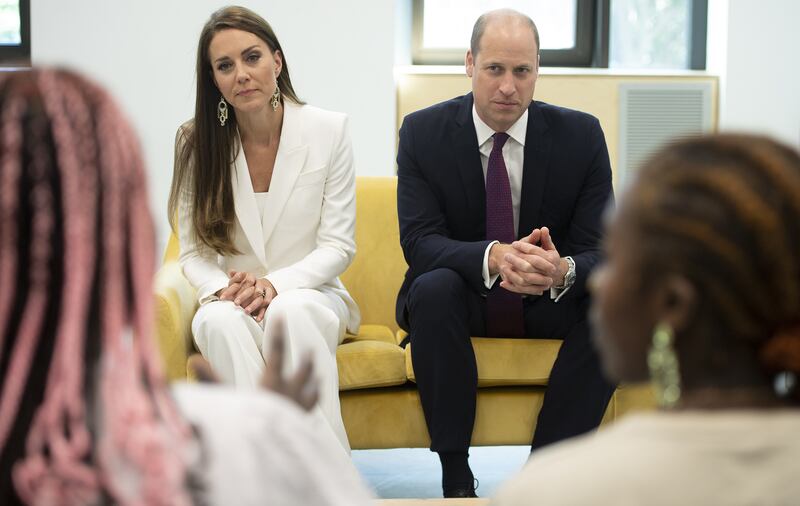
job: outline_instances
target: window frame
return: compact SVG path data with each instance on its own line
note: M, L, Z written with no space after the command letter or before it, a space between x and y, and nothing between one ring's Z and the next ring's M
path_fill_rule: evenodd
M540 51L540 65L548 67L564 67L609 68L610 12L610 0L576 0L576 36L575 47L567 49L545 49ZM424 0L412 0L411 56L413 65L463 65L467 47L460 49L426 49L422 47ZM690 13L689 70L706 70L706 49L708 6L708 0L691 0Z
M30 14L30 0L19 0L20 22L20 30L21 42L17 45L0 45L0 65L7 67L22 66L29 66L31 53Z
M691 32L689 43L689 70L706 70L708 18L708 0L692 0L690 28Z

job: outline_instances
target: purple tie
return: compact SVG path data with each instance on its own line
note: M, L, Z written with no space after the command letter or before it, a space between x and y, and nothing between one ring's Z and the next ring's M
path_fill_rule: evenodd
M511 190L507 171L501 150L510 135L499 132L494 134L493 146L489 157L486 181L486 239L509 243L515 240ZM524 337L522 297L497 286L487 295L487 335L491 337Z

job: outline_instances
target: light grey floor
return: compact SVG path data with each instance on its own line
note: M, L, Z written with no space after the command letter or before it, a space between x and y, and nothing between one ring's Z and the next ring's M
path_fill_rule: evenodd
M438 456L427 449L392 449L388 450L354 450L351 457L359 471L379 498L431 498L442 497L441 480L441 471ZM477 495L481 497L490 497L501 483L519 471L529 456L530 446L506 446L502 447L475 447L470 450L470 467L479 481Z

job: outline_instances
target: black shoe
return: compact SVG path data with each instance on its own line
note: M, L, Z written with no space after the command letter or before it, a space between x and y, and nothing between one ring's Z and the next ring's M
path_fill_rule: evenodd
M444 498L474 498L478 497L475 492L475 488L471 486L468 488L457 488L445 490L443 494Z
M475 483L468 487L447 489L444 490L443 493L444 498L477 498L476 491L478 487L478 482L477 478L474 478Z

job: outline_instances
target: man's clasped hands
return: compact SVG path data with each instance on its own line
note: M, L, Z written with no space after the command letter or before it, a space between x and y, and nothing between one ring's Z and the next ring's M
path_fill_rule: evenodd
M491 275L499 274L502 280L500 286L512 292L523 294L540 295L554 286L562 286L569 266L566 260L562 259L554 244L547 227L543 227L532 230L531 234L522 239L509 244L497 243L492 246L489 255L489 271Z

